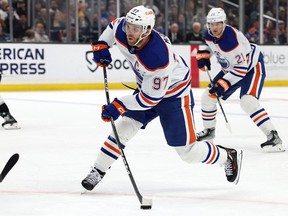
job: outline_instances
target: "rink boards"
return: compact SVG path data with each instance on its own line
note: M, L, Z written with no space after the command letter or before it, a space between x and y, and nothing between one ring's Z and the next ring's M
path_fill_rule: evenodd
M102 68L98 67L93 61L93 55L88 44L50 44L2 43L0 50L0 71L2 71L2 80L1 91L46 90L69 90L92 89L103 89L103 79ZM286 69L288 66L288 51L286 46L262 46L267 73L267 77L265 83L266 86L288 86L288 74ZM135 80L133 72L128 62L119 51L115 45L110 51L111 51L113 61L108 69L110 88L115 89L126 88L120 83L126 83L135 87ZM197 51L202 45L174 45L174 49L183 57L190 66L193 79L192 84L193 87L205 87L208 83L208 75L199 71L197 67L196 56ZM216 61L216 57L212 57L212 75L220 70L220 66Z

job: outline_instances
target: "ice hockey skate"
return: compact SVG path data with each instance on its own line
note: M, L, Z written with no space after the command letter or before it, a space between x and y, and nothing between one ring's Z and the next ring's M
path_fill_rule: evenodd
M82 185L85 189L90 191L93 190L96 185L101 181L105 174L106 173L102 172L94 167L92 170L87 176L81 183Z
M2 123L2 127L7 130L20 129L16 120L10 113L1 113L0 115L3 117L4 121L4 123Z
M282 141L279 136L277 132L278 131L272 130L268 136L267 134L267 141L261 144L261 148L265 151L268 152L284 152L285 150L282 145Z
M243 151L241 150L236 151L235 149L226 148L218 145L218 147L219 147L226 150L228 155L227 157L227 161L224 164L224 168L226 175L228 181L233 183L236 184L238 183L240 177L241 165L242 165Z
M215 129L214 127L212 128L206 128L202 131L198 132L196 135L197 137L197 141L209 140L213 140L215 137Z

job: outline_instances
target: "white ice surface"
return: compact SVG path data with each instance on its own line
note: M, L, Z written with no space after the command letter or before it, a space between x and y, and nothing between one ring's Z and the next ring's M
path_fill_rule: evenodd
M153 197L153 206L151 210L140 210L140 205L132 187L121 158L114 164L100 184L91 192L81 195L82 189L80 183L90 170L99 149L111 130L110 124L102 121L100 117L101 105L106 102L104 91L68 91L36 92L3 92L1 95L22 128L18 130L8 131L0 127L0 169L2 169L10 156L16 152L20 154L20 158L18 162L0 185L0 216L112 216L143 216L184 216L188 215L251 216L259 215L264 216L288 216L288 151L281 153L264 153L259 145L267 139L239 107L238 93L222 104L232 129L232 135L226 128L223 116L218 108L216 139L214 143L230 147L241 148L244 152L242 171L238 186L227 182L223 168L213 165L196 164L192 165L184 163L172 148L167 145L158 119L153 120L145 130L141 130L129 143L125 151L127 159L137 184L143 197ZM261 104L269 114L287 149L288 141L288 87L270 88L265 87L261 99ZM203 89L194 89L195 103L194 111L197 131L202 129L200 106L200 97ZM127 94L132 94L131 90L123 91L110 91L111 99Z

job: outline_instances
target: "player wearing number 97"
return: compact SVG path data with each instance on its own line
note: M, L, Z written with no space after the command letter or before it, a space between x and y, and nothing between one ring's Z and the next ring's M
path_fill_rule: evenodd
M243 34L232 26L226 24L226 15L223 9L219 8L212 8L207 15L207 31L205 35L206 48L198 51L197 57L199 69L203 70L204 67L210 67L210 55L215 55L222 69L214 78L212 82L209 86L203 93L201 101L202 118L204 127L203 131L197 133L197 137L198 141L205 140L212 140L215 136L216 117L217 107L216 105L217 101L215 95L225 100L229 98L239 87L240 89L240 107L244 110L267 137L267 141L260 145L266 151L274 151L278 152L284 151L281 140L267 113L264 108L260 105L259 100L266 74L263 56L258 46L249 42Z
M168 38L153 29L155 22L155 16L152 10L141 6L137 6L129 11L125 17L118 18L111 23L102 34L98 40L92 44L94 54L94 59L97 63L109 62L110 58L107 51L115 43L124 56L130 63L135 75L138 87L134 94L117 98L109 105L103 107L102 116L103 121L116 120L121 114L122 118L117 121L116 128L123 148L129 140L141 129L144 129L148 123L158 116L168 145L174 147L176 151L185 162L192 163L219 164L225 164L225 170L228 181L233 182L238 182L240 167L237 167L241 161L241 151L237 151L233 149L228 149L221 146L217 146L210 142L197 142L194 126L193 108L194 104L193 95L191 89L191 75L190 70L183 58L175 52ZM88 190L92 190L104 176L106 172L116 160L121 155L115 140L113 132L108 137L99 152L92 170L82 182L82 186ZM101 62L101 57L107 60Z

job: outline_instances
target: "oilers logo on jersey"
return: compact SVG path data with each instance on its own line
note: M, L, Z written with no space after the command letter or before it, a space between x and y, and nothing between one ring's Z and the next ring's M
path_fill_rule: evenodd
M225 57L221 56L221 55L219 52L215 52L215 57L216 55L217 60L221 66L223 70L224 69L225 70L229 68L230 67L230 63L229 62Z

